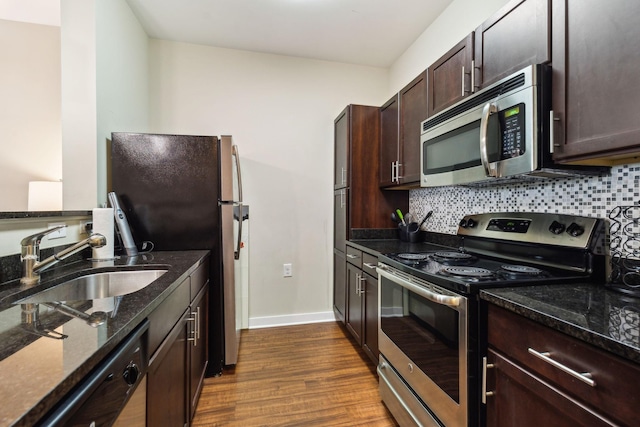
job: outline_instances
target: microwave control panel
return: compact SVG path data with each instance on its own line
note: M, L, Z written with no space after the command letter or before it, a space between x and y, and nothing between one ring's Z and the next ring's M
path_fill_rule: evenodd
M501 160L507 159L523 155L525 151L525 104L519 104L498 112L502 137Z

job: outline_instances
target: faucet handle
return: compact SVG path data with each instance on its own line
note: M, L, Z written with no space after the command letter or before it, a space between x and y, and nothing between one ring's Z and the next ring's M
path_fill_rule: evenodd
M21 246L38 246L42 238L46 235L66 227L66 225L62 225L50 228L26 237L21 240Z

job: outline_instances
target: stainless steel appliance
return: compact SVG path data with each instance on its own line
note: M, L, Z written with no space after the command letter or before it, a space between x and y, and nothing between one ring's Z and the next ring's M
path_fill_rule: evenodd
M477 183L487 183L501 179L522 179L526 177L542 178L601 172L606 169L556 164L552 160L555 117L551 109L551 80L550 67L543 65L532 65L495 83L422 122L421 127L421 187Z
M124 133L112 133L111 150L111 190L118 195L137 244L148 241L159 251L176 250L207 249L211 251L208 352L209 360L207 376L220 374L224 365L236 365L240 335L240 324L237 320L236 311L241 305L240 283L234 275L234 260L240 256L243 215L233 214L242 211L242 186L238 151L230 135L221 137Z
M467 216L461 220L458 230L461 248L440 248L418 253L387 254L380 257L377 270L379 277L379 335L380 363L378 367L382 399L401 425L448 426L484 426L483 409L480 403L481 375L481 357L486 336L486 321L480 308L478 293L483 288L556 283L574 283L578 281L605 281L606 259L604 221L594 218L542 213L498 213Z

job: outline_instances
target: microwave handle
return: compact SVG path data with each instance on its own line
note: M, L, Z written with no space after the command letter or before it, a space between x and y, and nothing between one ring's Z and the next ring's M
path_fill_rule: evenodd
M491 167L488 156L488 146L487 142L488 136L488 128L489 116L497 112L498 110L496 104L491 101L484 106L481 119L480 128L480 159L487 177L497 177L497 170Z

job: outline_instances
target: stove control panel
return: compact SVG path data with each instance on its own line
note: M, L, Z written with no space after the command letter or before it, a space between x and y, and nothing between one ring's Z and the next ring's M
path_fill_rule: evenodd
M489 238L509 241L563 246L578 248L588 248L592 238L601 231L603 222L597 218L547 213L533 213L512 212L508 213L490 213L467 215L460 221L457 235L484 239Z

